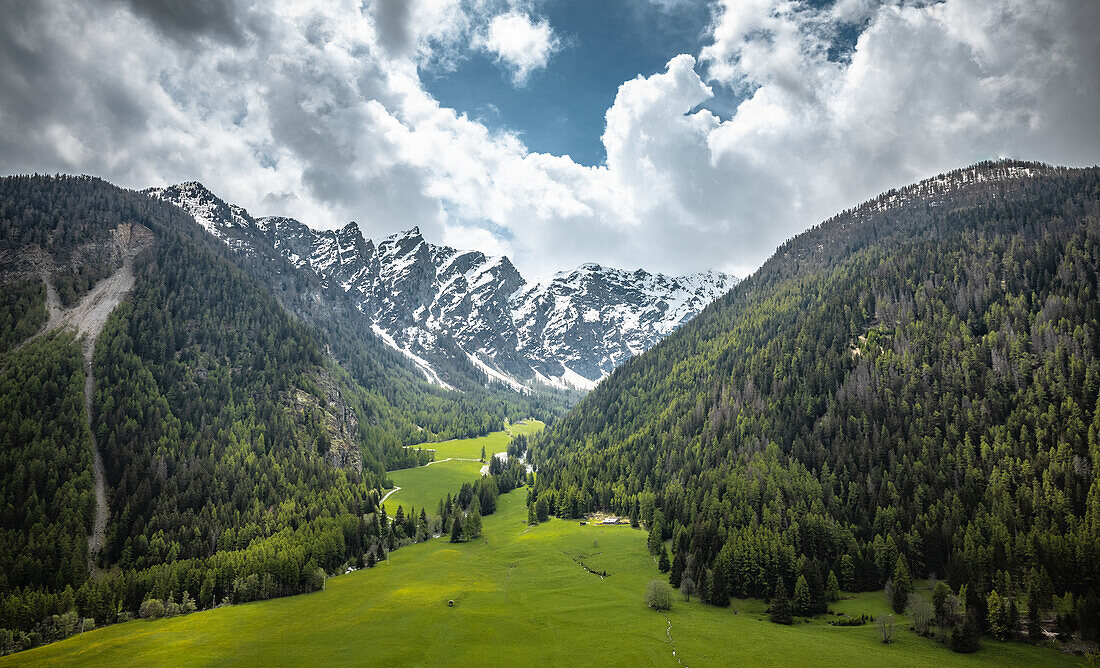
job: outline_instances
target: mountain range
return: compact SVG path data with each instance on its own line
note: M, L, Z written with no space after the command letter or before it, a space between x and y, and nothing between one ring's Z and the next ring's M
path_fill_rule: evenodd
M189 213L205 229L237 252L269 262L288 261L296 269L317 278L326 289L342 291L369 321L374 334L417 366L430 382L447 388L457 385L455 375L470 373L522 392L534 387L589 390L622 362L648 349L738 283L738 278L713 270L681 276L609 268L589 263L538 281L528 281L506 256L489 256L477 250L460 250L427 242L417 226L375 242L365 238L354 221L339 230L317 230L289 217L254 217L244 209L221 200L199 182L190 182L146 191L150 195L172 203Z

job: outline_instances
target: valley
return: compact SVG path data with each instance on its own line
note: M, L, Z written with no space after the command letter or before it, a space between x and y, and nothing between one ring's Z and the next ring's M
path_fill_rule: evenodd
M1100 416L1096 321L1098 172L997 161L956 170L847 210L781 246L759 270L641 353L620 362L584 396L549 387L492 382L493 374L408 354L350 290L280 254L269 237L231 232L258 222L239 209L208 199L225 225L206 225L171 203L88 178L17 177L0 181L0 205L16 211L0 261L7 277L0 363L3 519L0 648L17 664L110 664L135 655L151 663L470 663L726 665L732 659L751 664L844 664L854 655L870 665L1074 665L1094 651L1100 612L1094 586L1100 500L1096 445ZM148 232L117 264L109 252L122 220ZM378 244L420 254L454 255L407 235ZM30 247L53 266L46 284L22 262ZM588 264L580 269L597 285L610 274ZM669 586L670 611L653 597Z
M530 528L526 525L525 489L502 495L497 513L485 518L483 538L456 545L439 539L403 548L375 567L329 579L324 592L205 611L169 620L126 622L0 660L0 665L44 666L51 665L107 666L136 661L149 665L318 665L504 665L519 662L529 665L677 665L677 657L686 665L847 665L858 655L860 665L927 666L1082 665L1071 657L1017 643L986 642L976 655L956 655L933 641L915 636L900 618L896 641L884 646L873 625L847 628L827 626L825 617L783 628L768 622L762 601L734 600L726 610L677 598L665 616L644 606L642 594L648 581L662 576L645 551L645 532L625 526L601 527L554 519ZM882 613L887 606L881 592L867 592L835 604L835 609L856 615ZM573 559L579 556L590 566L609 572L605 579L588 574Z

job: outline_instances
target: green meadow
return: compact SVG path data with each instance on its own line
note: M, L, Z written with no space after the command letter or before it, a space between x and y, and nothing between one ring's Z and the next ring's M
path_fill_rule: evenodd
M449 440L436 443L425 443L419 446L413 446L435 451L435 457L436 461L450 458L479 459L483 447L487 457L494 453L506 451L508 445L513 437L521 434L531 436L541 431L546 426L543 422L536 420L525 420L515 424L507 424L504 430L491 433L481 437Z
M413 508L417 513L426 506L429 515L437 514L438 501L448 493L454 494L459 490L462 484L476 480L483 465L480 461L438 461L427 466L395 471L389 474L395 485L401 488L386 499L384 505L388 514L392 517L402 505L406 514Z
M506 451L513 437L520 434L532 435L544 429L544 423L536 420L531 420L507 426L504 430L476 438L451 440L433 444L424 444L425 449L435 449L435 461L426 466L392 471L389 476L396 486L402 488L386 499L385 506L388 514L395 514L399 506L403 506L406 513L412 508L417 512L426 507L429 515L437 513L438 502L449 493L455 494L464 483L476 481L484 464L479 461L483 447L486 454L486 463L493 454Z
M122 623L0 660L0 665L398 665L680 665L693 665L906 666L1081 665L1072 658L1049 649L984 640L978 654L960 655L908 631L902 617L893 644L882 644L873 625L843 628L827 626L825 616L784 628L766 621L764 602L735 600L729 609L720 609L678 599L665 615L644 607L643 592L647 581L661 576L645 548L646 533L627 527L580 526L576 521L555 520L530 528L526 524L525 492L521 489L501 497L498 513L485 518L483 538L458 545L439 539L402 548L376 567L330 579L324 592L215 609L172 619ZM886 609L881 593L868 593L833 605L849 613L875 613ZM587 572L581 564L610 575L604 579Z

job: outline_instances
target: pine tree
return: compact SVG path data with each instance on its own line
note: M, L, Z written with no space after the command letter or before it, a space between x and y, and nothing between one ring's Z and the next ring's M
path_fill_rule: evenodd
M813 605L810 589L805 576L800 575L797 580L794 591L794 610L796 614L807 616L811 614Z
M828 576L826 588L826 600L829 602L836 602L839 598L839 586L837 578L834 572L830 569Z
M854 561L850 555L846 554L842 556L840 568L841 572L841 585L845 591L855 591L855 572Z
M686 560L683 549L675 550L673 560L671 565L669 582L672 586L677 589L681 586L682 580L686 566Z
M658 562L658 567L660 572L665 573L669 572L670 568L670 564L667 551L663 546L660 552L660 556Z
M1080 637L1087 641L1093 641L1100 638L1100 600L1094 591L1089 591L1079 599L1076 607Z
M774 623L790 625L793 621L790 601L787 597L787 590L781 577L777 582L772 598L770 609L770 620Z
M475 498L475 502L471 504L471 507L467 514L464 530L465 535L469 539L480 537L482 530L482 518L480 512L480 507Z
M894 567L893 588L891 604L895 612L900 614L904 612L910 596L913 591L913 585L908 568L903 557L899 556Z
M647 546L651 554L656 555L661 548L662 545L661 530L657 524L653 524L649 533L647 541Z
M730 600L724 569L716 566L711 573L707 597L709 604L720 607L728 607Z
M1034 593L1030 593L1028 599L1028 639L1034 643L1042 642L1044 638L1042 626L1042 610Z
M989 627L993 635L999 639L1005 640L1008 636L1008 629L1006 628L1004 611L1003 607L1004 603L995 588L989 595L987 599L988 619Z
M963 653L973 653L979 649L979 635L980 637L979 625L972 611L968 611L962 624L957 627L951 638L951 649L956 652Z

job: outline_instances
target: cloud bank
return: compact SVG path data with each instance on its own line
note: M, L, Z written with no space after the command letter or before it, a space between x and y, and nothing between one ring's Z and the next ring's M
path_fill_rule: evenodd
M1005 156L1083 166L1100 161L1100 4L1083 0L948 0L936 4L842 0L822 10L787 0L715 1L708 47L672 58L664 69L623 83L606 115L604 166L581 166L569 157L530 152L516 134L497 131L441 105L424 90L420 76L480 48L494 55L519 85L538 68L549 67L560 42L535 5L436 0L205 2L191 13L159 0L0 2L0 173L83 172L136 188L196 178L254 213L292 215L315 227L336 227L353 218L373 237L418 224L430 239L510 253L525 272L539 274L589 261L683 273L711 267L746 273L760 264L778 243L837 211L887 189L976 161ZM741 99L729 117L720 117L702 107L718 93Z

